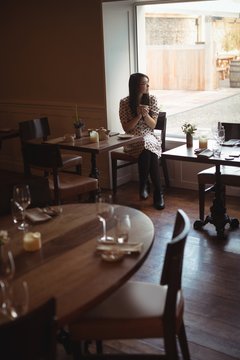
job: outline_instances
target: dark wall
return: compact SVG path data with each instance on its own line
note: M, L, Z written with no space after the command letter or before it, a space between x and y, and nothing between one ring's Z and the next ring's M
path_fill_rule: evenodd
M0 101L16 100L23 101L55 101L74 102L88 105L92 103L96 105L105 106L105 90L102 22L101 2L97 0L86 1L74 0L47 1L31 0L25 1L13 0L0 2L0 41L1 45L0 68Z

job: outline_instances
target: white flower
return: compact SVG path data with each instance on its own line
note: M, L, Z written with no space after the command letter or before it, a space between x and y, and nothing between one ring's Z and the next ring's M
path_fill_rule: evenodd
M194 133L197 129L195 125L193 124L188 123L184 123L181 128L182 128L182 131L186 134L192 134L190 135L194 134Z
M0 245L3 245L7 243L9 239L8 235L8 231L4 230L0 230Z

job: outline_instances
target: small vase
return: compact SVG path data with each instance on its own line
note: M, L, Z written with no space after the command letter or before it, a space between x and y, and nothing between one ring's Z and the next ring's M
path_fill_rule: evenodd
M191 134L186 134L186 144L188 148L189 148L193 146L193 138Z
M75 131L76 139L80 139L82 135L82 129L80 128L75 128Z

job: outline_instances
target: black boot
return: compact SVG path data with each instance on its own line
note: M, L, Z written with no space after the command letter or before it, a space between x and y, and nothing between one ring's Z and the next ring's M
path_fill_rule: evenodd
M165 208L164 197L162 193L160 192L155 192L154 195L154 206L157 210L161 210Z
M148 185L146 184L142 185L140 185L140 189L139 194L141 199L146 200L148 198L149 194L148 189Z

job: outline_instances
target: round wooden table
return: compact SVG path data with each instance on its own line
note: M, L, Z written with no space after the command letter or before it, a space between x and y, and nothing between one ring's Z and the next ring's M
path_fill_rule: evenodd
M14 256L16 268L15 277L28 282L30 301L29 310L33 309L51 297L55 297L57 304L57 317L60 327L68 323L85 310L102 300L128 280L139 268L146 258L152 246L154 237L154 227L152 222L145 214L138 210L129 207L114 205L116 214L129 213L132 225L129 237L129 242L139 242L144 244L141 253L133 253L116 262L105 262L96 251L97 239L101 232L101 224L97 217L96 204L80 204L62 205L63 213L45 222L31 225L29 231L40 231L42 238L42 248L38 251L31 253L23 250L23 232L18 230L13 224L11 216L0 218L0 230L8 230L10 238L10 247ZM114 233L114 221L110 232Z

